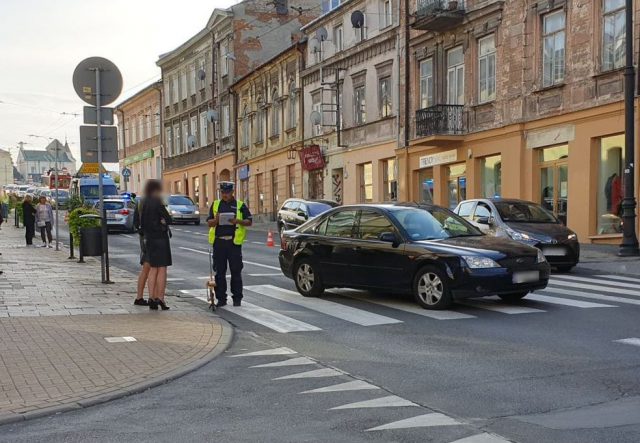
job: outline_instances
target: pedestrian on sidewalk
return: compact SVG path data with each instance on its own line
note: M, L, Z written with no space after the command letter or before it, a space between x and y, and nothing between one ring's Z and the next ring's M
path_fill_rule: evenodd
M209 242L213 249L216 289L217 307L227 306L227 292L226 273L228 264L231 274L231 290L234 306L241 306L241 301L243 297L242 272L243 267L242 252L242 245L246 238L246 227L252 226L252 215L245 203L234 198L234 182L220 182L220 191L221 199L215 200L210 209L207 221L210 228L209 233Z
M171 223L171 218L164 205L162 198L162 185L160 180L147 180L144 193L145 197L141 213L141 223L144 239L146 255L150 268L148 277L149 285L149 308L155 310L159 307L163 310L169 309L165 301L165 294L167 278L167 267L172 265L169 224Z
M43 242L42 247L47 247L52 248L52 243L53 239L52 235L53 211L45 196L41 196L39 199L39 203L36 209L36 224L40 231L41 237Z
M25 233L27 247L33 246L33 239L35 236L35 230L36 218L35 220L36 210L32 203L32 197L30 194L26 194L22 203L23 217L23 222L25 226L26 230L26 235Z
M133 199L136 205L134 212L134 228L137 230L140 244L140 264L142 267L139 274L137 284L137 295L133 305L148 306L148 301L144 299L144 289L147 284L149 273L151 268L146 253L146 249L141 220L141 215L143 204L142 198L138 198L137 201Z

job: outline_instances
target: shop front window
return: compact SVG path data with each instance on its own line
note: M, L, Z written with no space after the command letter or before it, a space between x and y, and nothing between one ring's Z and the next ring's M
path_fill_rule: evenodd
M597 198L597 211L598 217L597 222L598 230L598 234L614 234L622 232L621 209L621 205L623 197L623 173L625 160L624 155L625 150L624 135L618 135L616 136L602 138L601 141L599 160L599 180Z
M561 146L549 147L539 150L540 178L540 202L545 208L554 213L565 225L567 221L567 215L569 195L568 182L568 157L569 153L568 149L568 145L559 145Z
M499 197L502 195L501 186L502 179L501 174L501 158L500 154L495 156L487 157L481 159L481 182L482 198L488 198Z
M433 178L433 168L426 168L418 172L418 177L419 191L418 193L419 201L425 203L433 204L434 181Z
M466 199L466 164L461 164L457 165L452 165L448 167L449 178L448 179L449 201L449 208L453 210L457 207L458 203Z

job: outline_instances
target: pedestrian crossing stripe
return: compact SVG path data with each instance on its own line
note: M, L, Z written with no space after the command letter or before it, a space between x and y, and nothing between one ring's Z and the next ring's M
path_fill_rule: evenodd
M583 283L571 281L564 281L556 279L549 280L549 286L555 287L557 286L564 287L568 287L574 289L582 289L598 291L609 290L609 292L614 292L618 294L640 297L640 290L633 290L621 288L617 288L608 286L592 284Z
M465 300L460 302L460 304L476 308L484 309L510 315L519 314L541 313L546 311L538 309L520 306L500 304L491 300L477 300Z
M485 433L481 433L483 434L478 434L474 435L451 442L452 443L509 443L509 441L503 438L491 434Z
M555 281L558 280L563 281L565 280L582 282L599 284L606 283L606 286L611 288L616 287L638 289L640 289L640 282L637 281L634 283L619 281L609 281L603 282L603 280L594 278L578 276L570 275L560 275L552 277L551 281Z
M375 431L401 429L443 426L456 426L464 424L450 417L440 413L429 413L389 423L366 430L369 432Z
M640 278L636 278L627 276L616 275L610 274L612 275L595 275L594 277L605 279L618 280L622 281L635 282L639 287L640 285Z

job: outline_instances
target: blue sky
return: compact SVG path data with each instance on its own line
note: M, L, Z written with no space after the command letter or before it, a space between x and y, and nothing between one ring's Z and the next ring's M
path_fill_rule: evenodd
M62 142L67 135L73 151L79 155L78 134L81 118L59 115L63 112L77 113L82 111L83 102L76 96L71 83L72 74L76 64L88 56L102 56L110 59L119 66L124 78L123 99L161 76L155 63L159 54L164 53L176 47L203 28L214 8L224 8L236 2L235 0L102 0L0 0L0 103L0 144L0 148L14 148L19 141L27 142L30 149L44 148L46 140L27 136L33 134L59 138Z

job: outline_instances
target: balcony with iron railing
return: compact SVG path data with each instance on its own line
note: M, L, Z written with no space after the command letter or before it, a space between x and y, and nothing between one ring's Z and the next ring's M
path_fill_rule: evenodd
M461 135L465 133L466 127L464 116L464 105L435 105L427 108L416 110L416 137L422 137L440 135Z
M420 30L441 32L452 29L461 24L464 18L465 10L465 2L462 0L417 0L417 5L416 18L412 28Z

